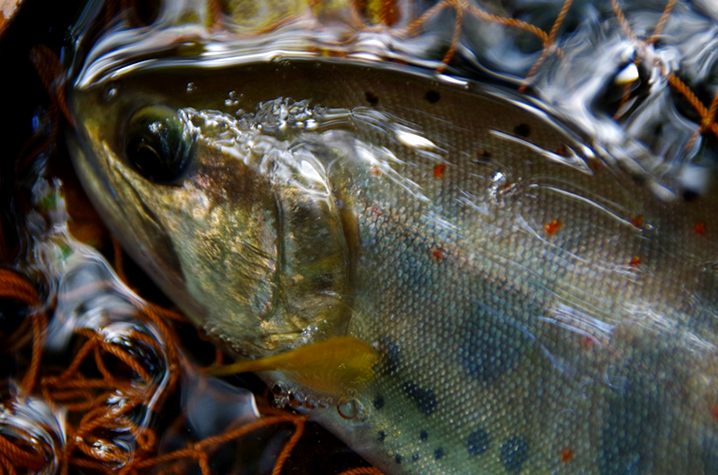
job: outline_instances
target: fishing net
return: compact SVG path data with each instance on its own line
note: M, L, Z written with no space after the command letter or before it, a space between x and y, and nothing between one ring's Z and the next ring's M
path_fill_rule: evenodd
M37 47L32 56L51 99L39 116L40 122L12 165L2 169L3 205L0 338L4 362L12 369L4 380L0 410L0 473L136 473L159 470L165 473L212 473L213 461L228 454L220 448L229 444L233 453L247 453L247 436L270 427L279 427L263 439L265 446L275 444L270 466L234 467L234 473L280 473L306 428L304 417L272 407L270 394L258 396L259 411L250 410L236 399L237 417L210 435L198 430L195 439L176 437L163 446L159 430L180 432L190 423L184 414L166 416L167 407L177 407L178 394L207 367L223 362L221 353L195 335L189 347L181 335L194 332L179 313L138 297L138 274L124 275L122 257L67 170L58 127L73 122L64 105L64 81L80 76L87 80L120 68L124 59L81 73L78 58L133 57L151 46L157 56L170 56L181 42L236 44L248 53L273 50L278 58L299 54L378 65L387 62L416 65L451 83L469 78L515 90L565 126L579 131L606 165L620 167L652 187L660 199L689 199L708 194L716 161L718 91L717 34L718 7L709 0L593 0L446 0L435 2L389 0L245 1L173 2L173 6L129 1L90 2L69 34L74 46L64 48L73 63L60 66L50 49ZM237 49L227 48L210 55L210 61L228 62ZM183 61L206 58L206 48L197 54L190 46L183 54ZM348 475L377 474L375 468L363 467L344 472ZM66 228L65 204L72 220ZM95 248L79 243L72 234Z

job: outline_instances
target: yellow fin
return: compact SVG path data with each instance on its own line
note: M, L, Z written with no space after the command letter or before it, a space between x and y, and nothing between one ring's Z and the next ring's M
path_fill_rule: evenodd
M255 360L246 360L210 369L207 373L218 376L247 372L268 371L280 371L286 373L296 382L310 389L326 393L339 393L350 388L356 388L366 382L372 376L372 369L378 357L377 352L368 344L354 337L345 336L331 338L327 340L303 346L287 352Z

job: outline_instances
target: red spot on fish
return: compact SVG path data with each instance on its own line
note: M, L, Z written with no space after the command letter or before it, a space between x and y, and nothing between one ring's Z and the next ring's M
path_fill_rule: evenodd
M381 170L376 166L371 166L370 173L375 176L379 176L381 174Z
M570 462L574 457L574 452L572 448L571 447L567 447L562 450L561 455L561 461L565 463Z
M568 149L564 146L562 146L555 151L556 154L562 156L567 157L569 153L568 154Z
M481 151L476 153L476 158L481 159L490 159L491 157L491 153L487 151Z
M598 171L603 167L601 162L599 160L595 159L591 161L590 162L590 166L594 171Z
M561 220L555 219L544 225L545 232L549 235L554 235L557 231L563 227L563 224Z
M640 257L638 256L634 256L630 259L632 260L629 262L629 266L636 267L642 263L642 261Z
M710 408L711 414L714 419L718 420L718 404L717 404L715 405L714 405Z
M701 235L705 234L707 229L706 228L706 224L703 222L698 222L694 224L694 230L696 234Z
M630 220L631 222L634 226L639 228L643 228L644 222L644 220L642 216L638 215L633 217Z
M596 342L594 338L588 335L584 335L581 341L581 345L586 348L591 348Z
M445 168L446 170L446 165L442 163L435 165L433 171L435 177L438 178L442 178L444 174Z
M440 261L444 259L444 254L442 250L438 248L434 248L436 249L432 249L431 254L432 252L432 257L437 260Z

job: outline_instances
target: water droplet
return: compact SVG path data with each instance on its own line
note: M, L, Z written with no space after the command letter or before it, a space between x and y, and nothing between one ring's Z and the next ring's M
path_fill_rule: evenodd
M113 84L109 84L105 89L103 93L103 98L105 102L111 102L118 97L118 88Z
M291 407L296 408L302 406L305 400L305 395L301 392L296 392L292 391L289 395L289 403Z
M233 90L228 93L228 97L229 98L225 99L224 104L229 107L238 105L239 101L239 99L243 96L235 91Z
M276 397L273 402L275 407L280 409L283 408L288 405L289 401L290 400L286 397Z
M319 404L315 396L309 395L305 398L304 403L304 408L309 409L315 409L317 408Z
M288 389L285 384L281 382L278 382L273 385L272 389L272 393L277 396L284 396L288 395Z
M340 416L346 419L354 419L364 412L364 407L358 399L354 398L343 397L338 401L337 408L338 412Z

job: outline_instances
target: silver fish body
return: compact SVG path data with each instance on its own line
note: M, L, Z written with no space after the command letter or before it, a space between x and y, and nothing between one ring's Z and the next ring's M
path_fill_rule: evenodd
M675 474L718 474L718 335L715 210L709 198L661 203L644 184L598 159L573 133L554 124L546 114L510 94L468 83L458 85L408 68L368 68L358 65L298 60L247 65L227 70L139 68L114 80L73 90L69 102L78 126L73 144L76 168L108 224L132 255L194 320L241 355L259 357L336 336L352 335L377 349L380 359L369 382L334 394L303 386L281 371L263 375L304 400L308 415L330 429L373 463L389 474ZM145 146L179 169L153 172L139 163ZM161 129L144 142L134 136L138 130ZM171 144L159 153L152 140ZM169 140L162 128L180 131Z

